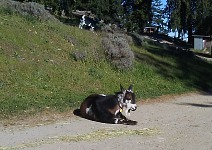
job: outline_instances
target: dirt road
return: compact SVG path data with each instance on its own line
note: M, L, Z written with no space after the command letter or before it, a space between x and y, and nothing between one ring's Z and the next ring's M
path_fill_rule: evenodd
M138 120L138 125L134 126L119 125L115 125L99 123L83 119L75 116L68 119L47 125L39 125L32 127L0 127L0 149L9 150L7 149L48 150L84 150L82 149L91 150L121 150L167 150L212 150L212 93L196 93L194 94L190 94L178 96L162 97L155 102L151 103L139 103L139 108L131 114L131 119Z

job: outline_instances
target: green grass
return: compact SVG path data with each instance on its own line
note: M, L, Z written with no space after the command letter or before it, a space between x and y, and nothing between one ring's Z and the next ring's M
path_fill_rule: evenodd
M38 21L29 17L24 17L14 14L10 14L0 11L0 119L7 119L13 116L24 117L48 110L62 112L78 107L85 97L92 93L100 93L111 94L119 90L119 85L121 84L126 87L133 83L137 99L142 99L160 96L166 94L172 94L183 93L198 90L203 90L212 88L212 64L204 61L199 60L184 54L178 55L160 47L149 45L145 47L139 47L131 45L136 57L133 69L123 71L117 70L106 61L101 44L101 33L95 34L89 31L81 30L76 27L68 26L61 23L45 22ZM71 54L76 51L82 51L86 53L86 59L82 61L75 61Z

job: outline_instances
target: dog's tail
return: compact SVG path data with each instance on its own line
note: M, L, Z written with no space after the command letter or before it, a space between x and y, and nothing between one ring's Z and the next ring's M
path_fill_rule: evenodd
M73 112L74 115L81 117L80 110L81 109L75 109Z

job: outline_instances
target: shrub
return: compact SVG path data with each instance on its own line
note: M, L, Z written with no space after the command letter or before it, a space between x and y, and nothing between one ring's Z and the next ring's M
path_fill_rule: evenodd
M103 38L102 43L106 53L107 59L114 65L119 69L128 69L132 67L133 66L134 54L133 52L132 52L127 40L125 39L123 34L116 33L116 34L107 33L105 37Z
M34 16L38 19L44 21L50 20L53 21L58 21L57 19L46 10L45 9L43 5L33 2L23 3L15 1L9 0L1 0L0 2L0 6L5 8L9 10L11 10L16 13L18 13L25 16L29 17L30 14L30 16Z
M82 51L76 51L72 53L73 58L74 56L75 61L77 61L81 60L82 61L86 59L86 53Z
M101 31L106 32L108 32L113 33L114 31L113 30L109 25L105 24L101 26Z

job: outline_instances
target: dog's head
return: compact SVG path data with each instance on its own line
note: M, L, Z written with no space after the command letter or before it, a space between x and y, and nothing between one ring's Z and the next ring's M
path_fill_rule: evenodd
M135 100L135 94L134 94L132 89L132 85L131 84L127 90L126 90L121 86L123 85L120 85L121 93L123 94L119 94L118 99L119 97L119 102L121 106L122 107L124 112L125 112L126 116L130 116L130 111L134 111L138 108L137 107Z

